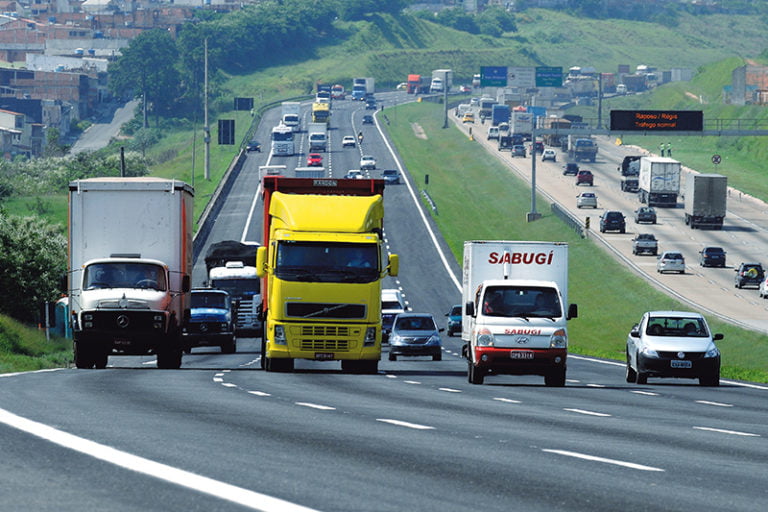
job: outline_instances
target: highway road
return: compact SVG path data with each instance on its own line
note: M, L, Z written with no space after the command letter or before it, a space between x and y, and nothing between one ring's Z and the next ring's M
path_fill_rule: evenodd
M546 388L540 376L502 376L489 378L483 386L468 384L458 338L444 337L444 360L435 363L428 358L382 359L378 375L344 375L338 363L300 361L294 373L261 372L257 339L239 339L237 354L221 354L218 348L197 348L184 357L182 370L157 370L152 357L112 357L106 370L66 369L0 376L0 431L3 461L0 495L3 510L218 511L406 511L523 510L527 511L706 510L755 511L765 496L768 425L768 386L724 381L720 388L702 388L694 381L654 381L648 385L627 384L622 363L570 355L567 385L563 388ZM413 183L387 187L385 230L389 250L401 255L401 275L384 286L402 288L412 310L431 312L439 319L459 298L456 263L447 254L444 243L415 199ZM206 243L227 239L261 241L257 166L276 162L266 153L251 153ZM381 169L398 165L397 156L388 152L379 125L360 127L363 104L340 102L334 105L329 173L337 177L356 167L362 150L340 147L341 136L365 130L364 150L378 157ZM595 191L609 201L610 177L598 174ZM258 129L261 141L276 119L276 113ZM286 163L295 167L305 155ZM201 284L198 267L192 281Z

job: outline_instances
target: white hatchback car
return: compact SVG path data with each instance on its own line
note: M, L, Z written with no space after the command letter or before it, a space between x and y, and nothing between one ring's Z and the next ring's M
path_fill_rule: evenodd
M347 174L344 177L347 179L364 179L364 176L361 170L349 170Z
M714 342L723 339L723 334L712 334L704 317L700 313L680 311L651 311L645 313L639 323L633 326L627 338L626 351L626 381L646 385L648 377L698 378L700 386L719 386L721 355Z
M684 275L685 271L685 261L683 256L680 252L674 251L665 251L657 257L657 273L670 272L678 272Z
M589 192L585 192L578 195L576 204L577 208L582 208L586 207L597 208L597 197L595 193Z
M553 162L556 162L556 150L549 148L544 149L544 150L542 154L541 161L545 161L549 160Z
M342 139L342 146L345 147L355 147L357 143L357 142L354 136L348 135L349 136L344 136Z

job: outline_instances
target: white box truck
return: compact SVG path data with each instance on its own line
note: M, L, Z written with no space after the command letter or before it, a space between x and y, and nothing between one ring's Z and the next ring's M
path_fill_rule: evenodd
M143 176L139 178L97 178L73 181L69 186L69 234L68 291L74 343L74 360L78 368L105 368L109 355L156 355L158 368L174 369L181 367L182 349L182 327L189 317L192 259L193 189L184 182Z
M441 93L451 90L453 78L453 71L450 69L439 69L437 70L433 70L430 86L430 93Z
M359 77L353 79L352 99L361 101L366 99L366 96L375 93L375 81L373 77Z
M307 129L309 144L309 151L327 151L327 123L309 123Z
M286 101L288 102L282 102L282 124L291 128L293 132L301 132L300 102Z
M669 157L641 157L640 162L639 187L638 196L640 203L646 203L650 206L677 207L677 198L680 192L681 163Z
M486 375L506 374L519 375L543 375L547 386L565 386L568 338L566 321L577 316L577 305L568 303L568 244L560 242L528 241L466 241L464 245L463 265L462 338L465 343L463 351L468 361L468 381L473 384L482 384Z
M719 174L699 174L689 173L686 178L684 202L685 212L685 222L692 229L706 227L721 230L726 213L727 197L727 177Z

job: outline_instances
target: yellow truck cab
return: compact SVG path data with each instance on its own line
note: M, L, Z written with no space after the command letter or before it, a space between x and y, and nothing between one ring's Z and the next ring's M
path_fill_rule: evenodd
M265 322L262 343L262 367L268 371L292 371L295 359L326 361L340 360L343 371L376 373L381 355L382 326L381 305L381 281L387 275L398 275L398 255L390 255L386 262L382 253L383 205L384 180L357 180L266 176L263 180L264 200L264 242L257 252L257 274L263 278L262 307Z

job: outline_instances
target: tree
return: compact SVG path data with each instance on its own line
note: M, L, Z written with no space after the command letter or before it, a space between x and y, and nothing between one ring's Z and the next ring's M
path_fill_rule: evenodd
M3 249L0 253L0 289L4 291L0 296L0 310L18 320L25 322L36 322L40 305L45 302L57 299L62 291L60 287L61 279L66 273L66 255L67 247L66 238L57 232L57 228L33 217L8 216L0 213L0 245Z
M156 117L156 124L159 124L159 116L173 111L173 106L180 91L180 76L176 66L178 62L178 51L174 40L166 30L154 29L142 33L132 40L121 56L109 69L109 87L116 96L123 97L130 96L142 99L145 111L144 128L148 127L147 112L151 111Z

